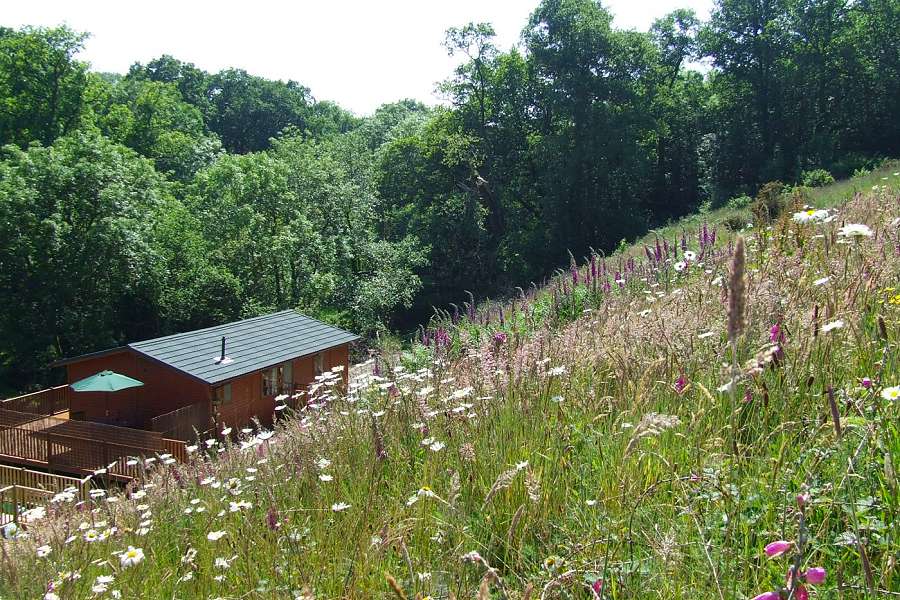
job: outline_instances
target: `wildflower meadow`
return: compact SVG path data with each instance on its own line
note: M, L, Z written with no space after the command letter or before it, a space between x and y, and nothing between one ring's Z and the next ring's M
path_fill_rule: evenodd
M744 208L696 216L657 232L609 256L589 255L545 282L500 301L450 306L404 346L388 343L366 363L348 366L350 386L343 392L340 368L319 378L308 405L297 411L281 407L275 428L254 427L196 441L187 465L163 455L146 463L146 477L123 488L99 484L85 501L65 492L4 529L0 597L50 600L76 598L459 598L549 599L706 598L725 599L887 598L900 594L900 496L896 470L900 461L900 165L892 163L858 179L788 196L782 213L765 219Z

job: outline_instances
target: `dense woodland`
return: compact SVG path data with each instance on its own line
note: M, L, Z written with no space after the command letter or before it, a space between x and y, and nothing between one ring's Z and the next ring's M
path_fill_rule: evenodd
M169 55L132 67L127 74L96 73L77 58L87 35L64 28L0 29L0 387L18 389L49 379L48 364L58 357L290 307L366 334L412 326L470 291L479 297L501 294L541 277L590 249L605 252L673 218L755 192L766 181L800 182L805 172L823 168L840 177L900 150L900 6L896 0L719 0L708 23L685 9L660 18L648 32L615 29L611 14L596 0L545 0L536 7L515 49L498 49L489 23L450 28L443 43L461 64L440 86L447 106L431 108L410 99L388 104L363 118L315 97L301 83L268 80L237 69L209 73Z

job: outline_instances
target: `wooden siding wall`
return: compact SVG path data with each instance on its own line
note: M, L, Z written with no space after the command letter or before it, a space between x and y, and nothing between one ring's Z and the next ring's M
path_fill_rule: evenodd
M67 365L68 379L70 383L104 370L112 370L143 382L144 386L107 394L102 393L74 392L70 393L72 414L83 413L85 420L138 427L150 427L150 418L197 402L208 401L210 397L209 386L177 371L144 358L134 352L124 351L85 360Z
M274 398L265 399L262 395L262 375L259 371L245 375L229 382L231 386L231 402L214 404L213 412L220 430L225 427L241 427L247 424L254 416L259 418L265 425L271 423L272 415L274 408Z
M67 368L69 383L104 370L110 369L142 381L144 386L108 394L71 392L71 413L83 413L85 420L150 428L153 417L196 403L212 401L214 388L172 369L146 359L128 349L118 352L69 364ZM262 372L254 372L230 381L231 389L231 402L213 405L212 413L220 431L224 427L242 428L255 416L266 425L271 425L275 405L274 396L264 397L262 393ZM296 388L303 389L314 381L314 354L292 360L293 382ZM323 367L325 371L339 365L345 366L342 375L346 386L349 364L349 345L345 344L323 351Z
M227 404L219 404L214 409L214 414L217 410L217 421L220 425L220 430L225 427L241 427L248 423L253 417L257 417L265 425L271 425L275 404L274 396L264 397L262 393L263 372L255 372L231 381L231 402ZM304 389L314 381L314 354L292 360L293 383L297 389ZM349 364L349 345L345 344L323 352L323 370L328 370L339 365L344 365L343 378L346 386Z

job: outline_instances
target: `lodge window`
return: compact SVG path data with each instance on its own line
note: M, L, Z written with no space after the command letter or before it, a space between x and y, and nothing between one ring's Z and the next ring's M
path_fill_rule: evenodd
M278 380L278 367L273 367L263 372L262 389L262 395L265 397L273 396L277 394Z
M232 399L232 391L231 384L227 384L215 388L215 400L217 404L227 404L231 403Z
M314 375L317 376L321 375L324 371L324 357L323 353L319 352L314 357L313 366L314 364Z
M263 396L270 397L289 391L291 389L293 381L292 365L289 361L270 369L263 371L262 390Z

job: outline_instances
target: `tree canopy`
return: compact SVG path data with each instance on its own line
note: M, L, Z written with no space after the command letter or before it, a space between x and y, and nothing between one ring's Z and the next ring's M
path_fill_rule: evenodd
M123 74L94 73L78 57L87 35L67 28L0 28L0 295L0 376L17 387L47 378L46 364L61 356L292 306L365 334L418 325L436 308L460 301L467 291L478 295L501 294L550 273L573 255L608 250L669 220L756 190L768 181L799 182L804 172L821 168L841 176L880 157L900 154L900 6L892 0L717 0L708 22L685 9L660 17L647 32L616 29L609 11L597 0L541 0L524 26L519 47L502 51L490 24L473 22L449 28L443 46L459 63L439 87L445 106L429 107L409 98L382 106L370 116L356 116L333 102L317 100L300 82L268 80L236 68L210 73L166 54Z

